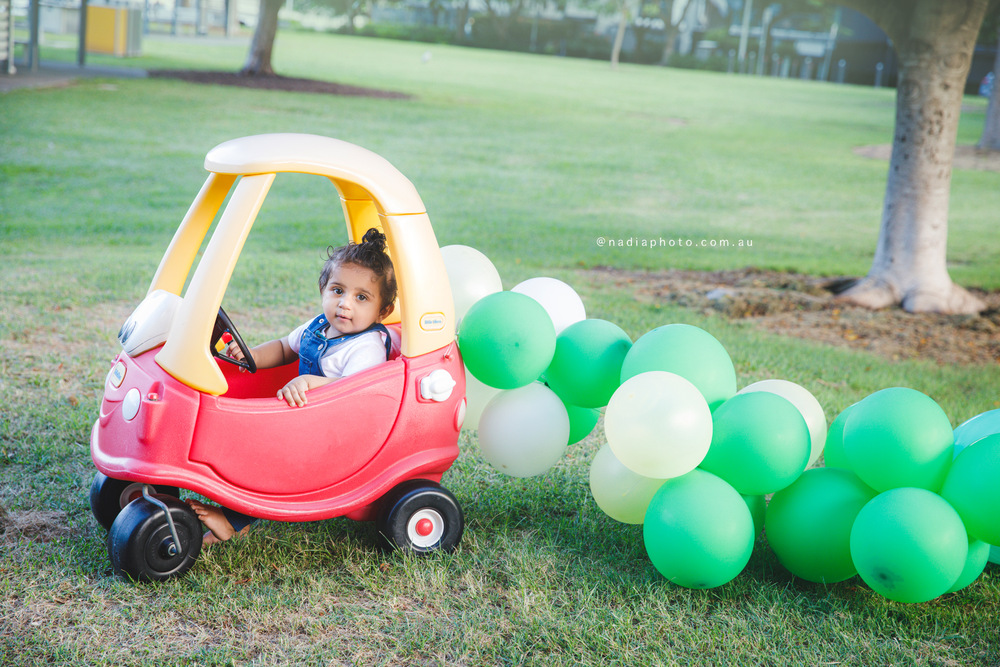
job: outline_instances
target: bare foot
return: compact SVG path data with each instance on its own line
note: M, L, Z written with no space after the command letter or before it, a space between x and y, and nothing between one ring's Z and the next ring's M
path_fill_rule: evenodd
M203 546L209 545L228 540L235 535L245 535L249 529L249 525L237 533L223 512L221 508L213 505L206 505L192 499L187 499L186 501L209 531L203 537Z

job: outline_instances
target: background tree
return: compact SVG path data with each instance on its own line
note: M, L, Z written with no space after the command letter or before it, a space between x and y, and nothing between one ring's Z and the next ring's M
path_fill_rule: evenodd
M963 93L980 27L988 12L1000 8L1000 0L836 0L840 4L858 9L877 23L892 41L899 59L899 78L896 96L895 129L879 235L870 272L841 295L845 299L874 309L898 304L910 312L977 313L985 307L982 301L952 281L946 266L947 225L952 167Z
M241 75L252 76L262 75L263 76L274 75L272 64L272 55L274 42L278 25L278 14L285 0L260 0L259 4L258 21L251 42L247 58L240 72Z
M997 51L992 72L993 76L993 86L987 109L983 132L977 147L982 150L1000 151L1000 11L987 18L984 30L990 32L995 36Z

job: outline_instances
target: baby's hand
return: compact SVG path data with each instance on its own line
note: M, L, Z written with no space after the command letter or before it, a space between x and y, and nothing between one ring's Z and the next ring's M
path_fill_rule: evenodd
M283 388L278 391L277 397L286 401L290 407L302 407L307 404L306 393L309 387L308 379L304 376L298 376L287 383Z
M225 351L226 355L232 358L240 361L244 360L245 356L243 352L239 346L235 341L230 341Z

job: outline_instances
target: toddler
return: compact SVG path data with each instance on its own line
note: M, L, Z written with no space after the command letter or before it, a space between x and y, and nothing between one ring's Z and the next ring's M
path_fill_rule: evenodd
M328 257L319 279L323 313L299 326L286 337L261 344L250 351L258 368L272 368L299 360L299 374L278 391L277 396L291 407L306 406L308 391L386 361L391 349L390 333L381 323L393 310L397 289L393 266L386 252L386 240L384 234L373 228L367 231L360 244L353 243L328 250ZM236 534L244 534L255 519L226 508L207 505L188 499L189 503L209 530L204 539L205 545L226 540ZM226 353L241 360L244 356L235 343L231 343Z

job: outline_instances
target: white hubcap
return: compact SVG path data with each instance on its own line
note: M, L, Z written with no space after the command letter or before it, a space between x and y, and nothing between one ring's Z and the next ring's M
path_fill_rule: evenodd
M428 548L438 543L444 534L445 521L441 514L435 510L428 508L424 508L414 513L407 523L407 537L414 546L420 548Z

